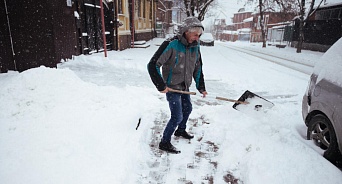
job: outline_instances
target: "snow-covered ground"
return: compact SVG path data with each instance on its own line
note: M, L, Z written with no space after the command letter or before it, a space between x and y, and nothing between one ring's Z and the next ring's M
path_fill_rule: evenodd
M177 155L168 154L157 149L164 126L169 117L169 111L165 96L157 91L150 80L147 72L146 65L158 47L154 45L161 39L154 39L148 49L129 49L122 51L110 51L107 58L103 58L103 53L76 57L72 60L60 64L57 69L42 67L32 69L19 73L13 71L0 76L0 184L7 184L59 184L168 183L221 183L268 184L340 184L342 180L342 172L321 156L322 152L310 141L306 141L306 128L301 117L301 100L308 82L309 75L230 49L225 46L246 47L303 62L315 62L323 53L305 51L298 55L293 48L280 49L273 47L262 48L258 45L216 42L214 47L202 47L203 66L207 90L210 95L234 99L238 99L245 90L249 90L260 95L273 102L275 106L269 110L240 112L232 108L233 103L192 96L193 110L189 120L188 129L196 137L191 141L173 138L172 143L183 152Z

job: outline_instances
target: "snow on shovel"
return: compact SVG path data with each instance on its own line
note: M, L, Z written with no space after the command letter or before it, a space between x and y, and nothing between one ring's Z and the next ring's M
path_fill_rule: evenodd
M273 107L274 105L273 103L251 92L247 90L248 91L245 91L243 95L237 100L230 99L221 97L213 97L207 96L204 98L213 98L219 100L227 101L230 102L234 102L233 108L237 110L245 112L246 111L249 109L252 109L258 111L264 109L268 109ZM196 95L196 92L190 92L177 90L171 89L168 91L172 92L179 93L183 94Z
M249 110L251 106L255 108L253 109L257 111L269 109L273 107L274 105L273 103L258 95L246 90L238 100L239 101L249 102L248 103L248 105L242 105L238 103L235 103L233 106L234 109L245 112Z

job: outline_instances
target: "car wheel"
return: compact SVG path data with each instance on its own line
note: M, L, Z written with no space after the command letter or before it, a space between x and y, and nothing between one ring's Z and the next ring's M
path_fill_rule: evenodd
M320 114L313 117L312 117L308 124L307 137L308 140L313 140L317 146L318 146L322 149L325 150L324 155L325 158L331 162L336 165L340 165L341 163L341 157L342 157L338 147L336 136L334 129L330 121L326 116Z

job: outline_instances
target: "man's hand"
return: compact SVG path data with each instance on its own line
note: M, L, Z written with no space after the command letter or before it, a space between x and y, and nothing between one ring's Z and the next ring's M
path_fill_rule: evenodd
M162 91L159 92L162 93L167 93L169 90L169 88L167 87Z
M202 91L204 92L201 92L203 98L205 98L208 93L206 91Z

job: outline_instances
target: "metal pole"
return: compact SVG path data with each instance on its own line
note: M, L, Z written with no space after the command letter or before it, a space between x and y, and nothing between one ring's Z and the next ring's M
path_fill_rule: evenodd
M105 27L104 18L103 5L102 0L100 0L101 13L102 25L102 31L103 41L104 51L105 57L107 57L107 53L106 42Z
M17 71L17 68L15 58L15 54L14 50L13 41L11 33L10 22L9 18L8 13L7 7L6 0L4 0L5 5L5 9L7 18L7 22L8 26L10 39L12 52L13 57L14 67L15 71Z

